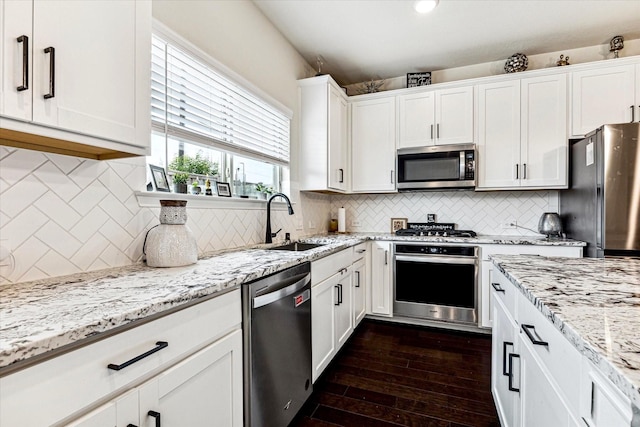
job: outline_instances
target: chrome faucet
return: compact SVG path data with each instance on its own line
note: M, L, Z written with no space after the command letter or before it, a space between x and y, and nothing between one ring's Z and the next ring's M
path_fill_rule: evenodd
M275 193L268 199L267 204L267 213L266 226L265 243L272 243L272 238L276 236L281 229L272 234L271 229L271 218L270 220L271 203L273 199L279 196L285 199L288 206L288 211L289 215L293 215L294 213L291 203L289 199L285 194L281 193Z

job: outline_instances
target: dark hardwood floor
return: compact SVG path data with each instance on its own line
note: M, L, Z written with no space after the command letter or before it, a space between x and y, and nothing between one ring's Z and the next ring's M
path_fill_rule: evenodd
M498 427L499 423L490 390L491 337L486 335L448 331L365 319L315 384L314 392L290 427L327 426L387 426Z

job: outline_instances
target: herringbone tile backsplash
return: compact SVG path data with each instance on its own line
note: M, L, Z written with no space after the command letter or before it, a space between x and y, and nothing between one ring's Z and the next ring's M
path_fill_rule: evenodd
M147 230L158 223L159 208L140 207L135 192L145 188L147 169L144 158L138 158L108 161L96 161L0 146L0 285L133 264L142 261L142 246ZM501 223L516 219L519 225L535 229L541 212L558 210L557 192L494 192L490 193L446 192L335 196L292 191L296 214L292 216L281 210L273 212L272 224L275 230L282 228L279 238L287 231L295 238L326 232L329 219L337 216L337 209L343 205L347 210L347 231L363 231L386 232L390 230L390 217L402 217L414 222L425 222L427 213L436 213L438 222L456 222L459 229L472 229L483 234L532 234L525 230L502 230ZM219 208L212 200L211 207L199 208L187 205L188 225L196 237L200 253L261 243L264 238L266 214L263 206L244 208Z

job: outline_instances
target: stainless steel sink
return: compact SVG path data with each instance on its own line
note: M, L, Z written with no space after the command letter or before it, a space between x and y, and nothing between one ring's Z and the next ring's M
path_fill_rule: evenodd
M270 248L268 249L272 250L295 251L304 251L313 249L324 245L322 244L311 243L297 242L287 244Z

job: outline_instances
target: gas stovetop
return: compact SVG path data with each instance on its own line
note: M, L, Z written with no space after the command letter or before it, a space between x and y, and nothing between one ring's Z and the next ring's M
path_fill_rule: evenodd
M451 223L408 223L406 228L397 230L395 234L399 236L423 236L446 237L476 237L476 233L471 230L459 230L455 229L455 224Z

